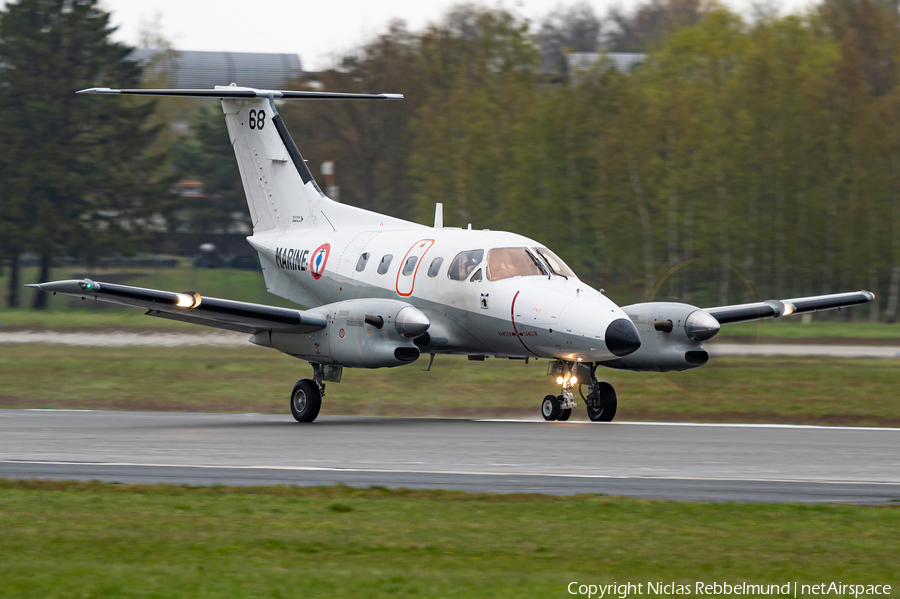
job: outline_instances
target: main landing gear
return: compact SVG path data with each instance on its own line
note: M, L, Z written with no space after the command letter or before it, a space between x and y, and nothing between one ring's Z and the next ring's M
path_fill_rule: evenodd
M573 363L556 362L551 364L548 374L556 375L556 382L563 387L559 396L547 395L543 400L541 406L541 412L545 421L567 421L571 415L572 409L576 406L572 389L579 384L579 393L585 402L590 420L596 422L611 422L615 416L617 407L617 398L614 388L608 383L604 381L598 381L595 376L596 365ZM586 383L588 387L587 397L582 391L582 387Z
M617 408L617 398L615 390L609 383L592 378L587 397L581 394L587 406L587 412L590 419L595 422L610 422L614 419Z
M297 382L291 392L290 403L291 412L295 420L302 423L309 423L314 421L320 412L323 397L325 393L324 375L322 366L318 364L312 364L314 371L314 379L304 379Z

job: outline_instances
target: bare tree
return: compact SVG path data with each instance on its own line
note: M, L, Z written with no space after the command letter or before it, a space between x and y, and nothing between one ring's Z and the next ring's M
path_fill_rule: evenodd
M602 26L601 21L589 4L582 2L566 8L559 6L544 18L540 25L537 37L539 42L544 72L565 75L567 71L566 54L572 52L596 52L599 47Z
M646 52L656 48L665 36L676 29L698 23L709 10L709 4L704 0L650 0L650 2L641 6L631 15L626 14L619 8L612 8L607 17L612 26L605 40L606 50L618 52Z

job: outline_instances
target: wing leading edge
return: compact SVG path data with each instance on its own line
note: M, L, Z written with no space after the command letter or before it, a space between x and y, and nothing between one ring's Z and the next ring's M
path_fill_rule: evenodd
M876 296L871 292L862 290L855 292L841 293L780 300L774 300L736 305L707 308L703 310L715 318L721 324L729 324L813 312L817 311L835 309L867 303L874 300Z
M45 291L111 303L147 309L147 315L181 321L205 326L254 334L271 329L294 333L308 333L324 329L327 323L325 317L312 312L203 296L197 293L180 293L93 281L89 279L56 281L26 286Z

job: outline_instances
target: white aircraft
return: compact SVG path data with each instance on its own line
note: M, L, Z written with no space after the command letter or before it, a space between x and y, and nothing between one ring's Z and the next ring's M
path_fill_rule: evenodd
M470 358L549 359L548 374L556 377L561 393L544 397L540 409L545 420L567 420L576 405L573 390L577 387L592 421L612 421L618 402L613 386L596 378L597 366L640 371L679 371L703 366L710 356L701 344L718 333L720 325L862 304L875 299L872 293L864 291L700 309L684 303L656 302L619 307L601 292L583 283L556 254L539 242L512 233L443 227L441 205L437 204L433 228L334 202L322 193L276 110L276 99L402 99L398 94L352 94L298 91L274 91L232 86L205 90L154 90L91 88L78 93L209 97L220 98L253 223L253 234L246 239L257 250L268 291L309 309L290 309L202 296L195 292L178 293L87 280L68 280L29 285L45 291L143 308L148 315L251 334L250 343L275 349L310 363L314 376L297 382L290 395L290 409L297 422L312 422L318 415L327 382L340 382L343 367L368 368L398 367L416 361L422 353L430 354L428 369L437 354L466 355Z

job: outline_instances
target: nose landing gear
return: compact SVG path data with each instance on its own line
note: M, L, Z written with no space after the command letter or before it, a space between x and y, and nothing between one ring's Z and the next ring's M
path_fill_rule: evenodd
M572 411L571 407L564 407L566 401L563 395L558 396L550 395L546 395L542 403L541 410L543 418L547 421L565 421L569 419Z
M575 368L574 365L566 365L562 363L557 363L556 371L557 377L557 383L562 384L562 390L560 396L547 395L542 402L541 410L543 418L547 421L567 421L571 415L572 410L576 405L572 389L577 383L577 379L574 373Z
M551 364L547 373L556 377L556 382L563 387L560 396L547 395L543 400L541 407L542 418L547 421L564 421L569 419L572 409L576 406L572 389L579 384L579 392L586 405L588 416L592 422L610 422L614 419L617 408L617 397L614 388L607 382L597 380L595 376L596 364L557 362ZM581 389L587 383L588 391L586 397Z

